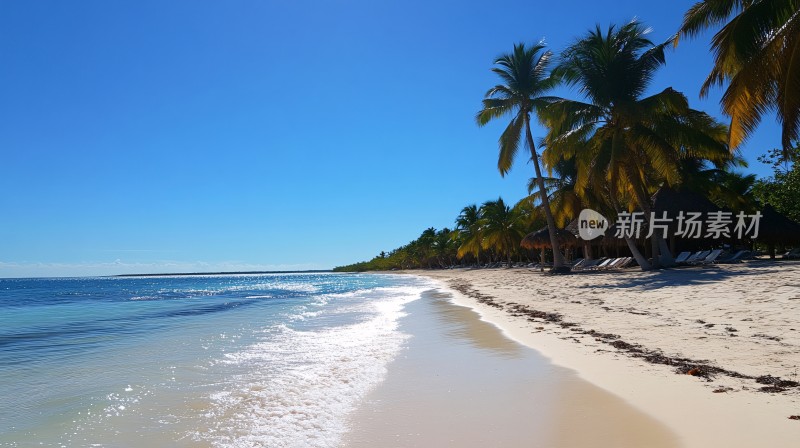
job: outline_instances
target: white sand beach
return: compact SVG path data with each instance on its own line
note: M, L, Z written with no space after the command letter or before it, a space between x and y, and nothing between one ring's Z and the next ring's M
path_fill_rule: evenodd
M637 270L552 276L528 269L461 269L414 272L435 279L454 292L456 303L474 308L485 321L495 324L509 337L540 352L556 364L574 370L582 378L620 398L660 422L676 435L680 446L695 447L723 446L730 447L795 447L800 443L800 420L790 419L800 413L800 316L800 262L751 262L742 264L643 272ZM567 443L552 446L573 446Z
M503 335L499 328L480 319L480 315L469 307L453 304L453 294L443 291L428 291L418 300L405 306L407 316L401 319L401 330L412 336L403 352L388 367L387 379L368 395L358 410L350 418L350 429L342 446L354 448L393 447L456 447L460 448L507 447L560 447L671 448L679 446L678 437L664 425L613 394L578 377L574 371L553 364L536 351Z

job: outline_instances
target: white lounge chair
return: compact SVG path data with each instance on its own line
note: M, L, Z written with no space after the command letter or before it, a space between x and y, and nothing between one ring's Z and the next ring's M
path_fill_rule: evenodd
M595 266L589 269L597 270L601 270L604 269L610 264L617 260L618 259L608 258L600 264Z
M693 253L686 251L682 252L681 252L675 260L676 263L682 263L686 261L691 255Z
M711 251L700 251L686 259L684 263L692 263L702 259L706 257L710 254Z
M694 264L710 264L715 262L715 261L723 251L721 250L723 249L718 249L710 252L706 257L694 262Z
M615 259L610 263L603 268L603 270L606 270L619 269L623 263L627 260L627 257L621 257Z
M795 259L800 258L800 248L795 248L789 251L782 255L783 260L784 259Z
M611 263L604 268L607 270L620 268L618 267L625 261L627 257L620 257L611 262Z
M745 250L741 250L731 256L720 259L715 262L719 263L733 263L740 262L749 251Z
M617 266L618 269L621 269L626 268L631 265L634 260L634 258L632 257L626 257L624 261Z
M604 260L605 259L586 259L580 263L575 265L572 269L576 271L586 270L598 265L600 262Z

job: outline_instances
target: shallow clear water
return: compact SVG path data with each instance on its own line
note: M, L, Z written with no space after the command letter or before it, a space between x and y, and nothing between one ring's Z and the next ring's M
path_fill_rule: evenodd
M387 366L409 337L397 328L404 304L416 299L432 285L413 277L325 273L210 276L56 279L0 279L0 446L336 446L344 433L346 418L366 393L384 378Z

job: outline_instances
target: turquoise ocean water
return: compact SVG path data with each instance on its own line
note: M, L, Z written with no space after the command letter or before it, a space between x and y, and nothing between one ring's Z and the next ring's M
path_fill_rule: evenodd
M197 446L242 447L337 446L346 430L346 419L366 393L385 378L387 364L400 352L408 337L397 327L405 305L433 286L425 280L403 276L319 273L315 274L285 274L63 279L0 279L0 446Z

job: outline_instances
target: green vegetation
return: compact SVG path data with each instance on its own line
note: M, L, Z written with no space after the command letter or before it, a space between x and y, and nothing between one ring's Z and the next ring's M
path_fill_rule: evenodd
M388 253L383 253L369 261L335 268L334 271L345 272L356 272L374 270L419 269L444 268L459 264L473 264L501 262L530 261L537 257L520 247L520 241L527 232L540 228L544 221L538 210L526 206L527 201L523 200L514 207L509 206L499 197L497 200L484 202L481 206L471 205L464 208L456 220L458 227L454 230L428 228L415 240Z
M590 207L600 209L609 204L613 210L641 209L649 219L651 210L650 197L661 184L676 185L681 182L680 161L689 157L719 163L732 158L726 144L727 129L705 113L691 109L685 96L669 87L649 97L641 96L649 87L655 73L665 62L664 50L667 42L656 45L646 38L647 29L638 22L632 22L618 28L612 25L604 32L599 28L589 32L565 50L554 73L567 85L577 87L585 100L554 99L541 112L541 120L549 129L545 142L544 162L550 167L562 160L572 160L577 168L574 191ZM672 257L658 236L651 238L652 265L641 253L631 239L626 242L642 269L659 268L662 258L669 263ZM584 194L589 189L604 192L601 196L594 195L591 202Z
M680 30L675 39L676 46L681 36L693 37L705 30L724 25L713 37L711 47L714 57L714 67L703 85L702 94L707 94L710 88L728 83L721 102L723 112L731 117L730 134L730 146L735 149L754 131L765 112L775 110L782 125L782 141L784 156L800 138L800 29L800 0L706 0L697 3L686 13Z
M492 120L509 115L514 116L499 138L499 152L498 169L503 176L511 169L522 139L529 150L535 169L535 177L552 244L554 251L554 270L564 267L564 259L558 248L556 233L557 229L549 203L537 153L530 128L531 113L540 113L550 105L550 98L543 96L558 84L558 79L547 72L552 53L548 51L541 52L545 46L541 44L528 48L523 44L515 45L513 53L503 55L495 61L496 67L491 70L503 80L504 84L496 85L487 92L483 101L483 108L475 118L480 127ZM502 239L500 243L504 245L508 242Z
M498 141L498 169L503 176L510 170L522 145L529 152L535 174L528 184L528 196L511 208L502 199L464 207L455 221L455 230L427 228L415 241L368 261L334 269L340 271L351 271L431 268L533 260L542 256L519 247L525 234L548 227L555 272L565 264L556 240L556 230L576 218L582 208L592 208L612 218L620 210L642 210L649 219L654 193L663 186L694 192L727 209L751 211L768 204L794 221L800 221L800 174L795 165L800 156L797 143L800 132L800 77L800 58L800 0L748 1L708 0L697 3L686 13L682 27L671 40L657 44L648 39L649 30L637 21L587 31L556 57L542 45L516 44L511 52L496 58L492 70L502 82L487 91L475 120L480 127L498 118L511 118ZM669 87L646 97L656 73L665 63L665 50L669 43L719 25L723 27L711 41L715 64L702 90L704 96L711 87L728 84L721 102L723 112L732 119L728 127L704 112L692 109L686 96ZM763 180L735 170L746 165L736 149L755 129L764 112L775 110L782 125L782 146L758 159L773 166L774 175ZM669 266L674 262L666 241L656 234L649 239L649 260L636 240L626 239L627 246L643 270ZM576 89L580 99L570 99L547 96L559 84ZM533 117L548 130L537 150L529 125Z
M777 211L796 222L800 222L800 171L796 163L800 158L800 147L796 146L788 150L774 149L759 158L761 162L772 165L774 173L772 177L757 180L752 188L752 194L759 203L772 205Z

